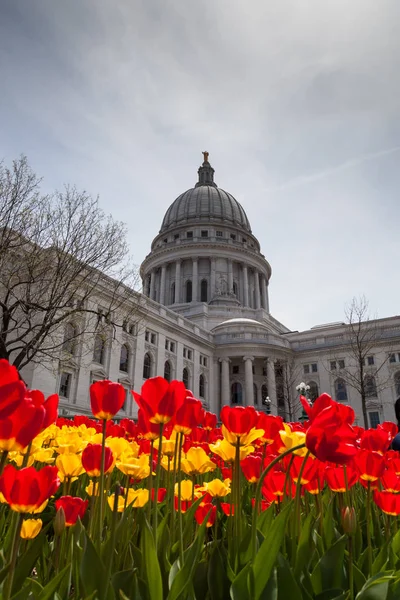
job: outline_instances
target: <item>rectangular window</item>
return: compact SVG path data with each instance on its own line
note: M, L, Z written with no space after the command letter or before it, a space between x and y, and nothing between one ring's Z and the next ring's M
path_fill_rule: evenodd
M190 231L186 232L186 237L189 239L193 238L193 231Z
M239 374L239 367L238 365L234 365L232 368L232 373L235 374Z
M396 355L393 353L389 355L389 363L395 363L396 361Z
M223 237L223 232L218 230L216 232L216 237Z
M208 230L201 230L201 237L204 238L208 238Z
M170 351L173 353L175 353L175 342L170 342Z
M374 356L368 356L367 359L367 364L370 366L374 365Z
M247 243L247 238L244 238L243 236L242 241L245 243Z
M207 357L203 357L203 366L207 367Z
M145 341L148 342L150 341L150 333L151 332L147 331L145 333Z
M309 374L310 372L310 367L307 363L307 365L304 365L303 368L304 374Z
M336 365L336 361L331 361L330 364L330 369L331 371L336 370L337 366Z
M231 232L230 237L232 240L236 240L236 235L232 233Z
M267 375L267 367L263 367L262 370L262 374L265 378Z
M183 351L183 357L186 358L187 354L187 350L184 346Z
M379 412L377 411L372 411L370 412L369 413L369 419L371 428L376 428L380 423L380 419Z
M169 350L169 341L167 340L165 340L165 349L168 350Z
M339 369L344 369L345 367L345 362L344 360L340 360L338 361Z
M63 372L60 377L59 394L60 396L65 398L69 398L72 377L70 373Z
M187 355L188 360L192 360L192 351L190 350L188 350Z
M179 234L174 234L174 240L180 239L179 238Z
M252 373L254 376L255 372L255 367L253 364L252 369Z
M168 241L168 238L164 238L163 241L165 243L169 242Z
M316 373L318 370L317 363L312 363L311 365L311 369L312 373Z
M134 324L130 324L129 327L129 334L131 335L135 335L135 326Z
M151 335L151 344L155 345L156 343L156 335L157 334L153 333Z

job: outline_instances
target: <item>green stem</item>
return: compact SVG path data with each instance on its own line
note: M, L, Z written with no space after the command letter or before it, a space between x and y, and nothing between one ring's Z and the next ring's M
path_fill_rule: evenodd
M304 458L301 466L299 472L298 479L296 484L295 507L295 534L299 539L300 535L300 520L301 516L300 512L301 500L301 481L302 477L306 464L308 458L310 454L310 451L308 451Z
M104 482L105 460L105 452L106 430L106 425L107 421L103 418L102 435L102 445L101 458L100 473L99 496L99 516L98 539L98 543L100 547L102 538L103 526L104 504Z
M178 517L179 539L180 567L183 568L184 561L183 538L183 522L181 506L181 483L182 479L181 474L181 458L183 442L183 433L179 432L178 457Z
M153 532L155 544L155 548L157 552L157 538L158 516L158 491L159 487L161 463L162 445L163 427L163 423L160 424L158 452L157 457L156 475L154 488L153 523ZM151 491L150 493L149 501L151 501Z
M354 600L354 580L353 557L353 539L351 534L348 539L348 547L349 561L348 565L349 581L349 586L350 596L349 600Z
M283 458L288 455L297 450L306 447L303 443L284 452L273 460L265 469L262 474L257 484L254 507L252 517L252 535L251 533L252 541L252 560L254 561L256 555L257 549L257 518L259 510L260 501L261 497L261 493L263 482L266 476L271 469Z
M23 515L20 513L14 513L11 524L12 529L11 540L11 550L9 568L7 577L4 584L2 599L5 600L9 600L11 596L13 583L16 564L18 552L20 541L20 533L23 519Z
M372 574L372 556L371 533L371 485L369 480L368 482L367 493L366 512L367 524L366 522L367 528L366 526L367 532L367 546L368 566L368 570L369 578Z
M151 508L152 504L151 500L151 496L153 485L153 458L154 440L151 440L150 450L149 461L149 469L150 469L148 481L149 499L148 503L147 504L147 518L150 524L151 512Z
M28 446L25 454L23 460L21 469L27 467L29 461L29 457L31 452L32 446L32 441L31 441Z
M233 495L234 497L234 515L233 513L234 523L235 544L239 552L239 548L241 539L240 530L240 517L241 517L239 508L240 502L240 437L238 436L236 444L233 479L234 485Z
M107 552L108 556L107 560L106 571L104 597L107 597L107 592L111 576L113 560L115 548L116 536L117 521L118 513L118 501L120 493L120 484L118 481L115 485L115 491L113 509L111 523L111 527L110 540Z

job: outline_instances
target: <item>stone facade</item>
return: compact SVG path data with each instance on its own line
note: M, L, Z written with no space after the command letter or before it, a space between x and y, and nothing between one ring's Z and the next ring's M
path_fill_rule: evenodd
M302 416L296 385L302 381L309 385L311 397L324 391L353 406L361 423L361 402L359 394L344 381L343 372L350 367L348 327L342 323L320 326L304 332L291 332L269 313L269 287L271 268L251 230L245 211L232 195L217 187L208 155L199 170L199 180L195 187L181 194L167 211L159 233L153 241L150 252L141 265L143 294L131 294L136 316L135 322L129 323L120 331L111 331L104 322L102 341L92 334L83 338L78 347L41 365L25 368L23 375L29 386L42 389L46 394L58 392L61 398L60 405L64 414L89 413L89 384L102 377L121 382L127 390L127 401L120 416L136 417L136 406L130 398L130 389L139 390L147 377L158 375L173 379L184 379L196 397L201 398L208 409L217 412L226 404L254 405L259 409L293 420ZM366 376L369 380L367 407L371 426L386 420L394 420L394 402L400 394L400 316L379 320L379 336L366 361Z

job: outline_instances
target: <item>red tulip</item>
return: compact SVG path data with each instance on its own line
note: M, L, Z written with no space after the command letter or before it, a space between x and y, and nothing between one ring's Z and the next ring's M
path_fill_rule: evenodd
M257 483L261 475L262 465L262 456L249 455L241 461L240 465L243 473L247 480L251 483Z
M139 438L143 438L148 441L159 439L160 431L160 425L155 423L151 423L148 418L145 412L140 408L138 412L137 429L137 434Z
M184 500L181 500L181 512L184 513L192 506L193 502L189 500L188 501ZM176 496L174 496L174 507L177 512L179 509L179 498Z
M46 466L38 471L33 467L24 468L20 470L16 469L13 465L7 465L4 470L3 474L0 478L0 491L12 510L22 513L30 513L41 512L45 507L49 498L55 493L60 484L57 467L51 466Z
M234 510L234 505L229 503L225 503L221 502L219 505L226 516L233 516L235 511Z
M0 449L4 451L17 451L27 447L32 440L41 432L46 413L43 404L37 405L33 402L29 396L26 396L10 416L0 421Z
M385 461L383 456L377 452L366 450L360 450L354 458L354 462L359 472L360 479L362 479L368 482L374 482L381 478L384 472L385 466Z
M174 427L175 431L188 435L195 429L200 422L201 422L204 410L201 401L191 397L187 397L183 402L177 411L174 420Z
M352 427L350 423L354 420L354 412L351 407L345 406L332 400L330 405L326 407L318 414L313 414L311 424L308 429L306 435L306 446L311 451L314 456L323 461L344 464L349 463L357 451L357 434Z
M323 491L325 482L325 473L322 469L318 469L316 476L307 483L304 487L311 495L316 495Z
M339 467L327 467L325 473L325 477L329 488L334 492L346 492L346 482L344 469L343 465ZM346 469L348 490L349 489L358 482L358 472L353 468L347 465Z
M204 521L206 517L207 519L206 527L211 527L215 523L216 515L216 507L210 503L206 503L198 507L194 515L197 522L200 526Z
M384 454L388 450L391 440L388 431L381 429L369 429L364 431L361 438L360 444L360 448L362 449L379 452L380 454Z
M306 413L311 424L321 411L330 406L334 402L332 398L327 394L323 393L315 400L313 404L310 404L309 400L305 396L300 395L300 400L304 410Z
M124 388L121 384L112 382L108 380L94 382L90 387L90 395L91 409L94 416L99 419L106 420L112 419L122 408L126 398L126 392Z
M400 494L395 494L391 492L387 491L382 491L374 490L373 498L378 507L385 513L389 515L396 516L400 514Z
M303 469L301 477L301 485L305 485L311 481L312 479L316 477L319 467L319 462L311 457L308 457L307 459L300 456L294 456L292 462L290 469L290 474L294 482L297 483L300 474L300 470ZM306 459L306 463L303 467L303 464Z
M206 430L211 431L217 426L217 416L213 413L205 411L204 418L203 428Z
M379 430L383 430L387 432L389 436L389 441L391 442L398 432L398 427L395 423L387 421L377 425L377 429Z
M99 477L101 472L101 464L102 444L88 444L82 452L82 465L83 467L90 477ZM109 472L112 468L114 463L113 454L110 448L106 446L105 449L104 472L105 473Z
M163 502L165 498L167 493L167 489L165 488L158 488L157 498L157 502L159 503ZM154 503L155 490L153 487L151 490L151 499Z
M25 384L20 380L18 372L14 366L10 365L8 361L4 359L0 359L0 419L3 419L11 415L13 412L23 400L26 392Z
M62 508L64 512L65 516L65 525L68 527L73 525L77 522L78 518L82 519L84 515L88 505L88 500L84 500L79 497L65 496L61 496L55 503L56 508L58 512Z
M41 391L37 390L30 390L26 392L26 397L30 399L33 404L38 407L43 406L45 413L44 419L42 425L42 430L44 430L52 424L56 422L58 416L58 412L59 398L57 394L53 394L49 396L46 401L44 395Z
M380 480L384 489L391 492L396 493L400 492L400 478L392 469L386 469Z
M132 392L134 398L138 405L146 414L150 422L159 424L169 422L183 403L187 395L187 391L183 382L175 381L168 383L163 377L155 377L146 380L141 389L141 393Z
M259 411L257 421L257 428L265 430L261 438L259 438L258 443L263 444L272 444L279 434L279 433L283 428L283 419L279 416L269 415Z
M391 450L391 451L386 452L385 457L385 463L387 467L387 468L392 470L398 475L400 475L400 457L399 452Z
M223 424L230 433L240 436L248 434L252 428L256 426L258 414L252 406L244 407L236 407L224 406L221 411L220 417Z

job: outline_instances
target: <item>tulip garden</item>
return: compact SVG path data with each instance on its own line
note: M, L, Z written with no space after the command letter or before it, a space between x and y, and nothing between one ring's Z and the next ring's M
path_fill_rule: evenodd
M147 380L139 393L131 392L138 407L138 419L114 421L125 400L125 389L118 383L98 381L89 388L93 417L58 418L58 395L47 398L38 390L28 390L14 367L0 359L0 536L0 587L2 600L130 600L395 600L400 598L400 454L389 449L398 426L388 421L369 431L355 425L354 410L323 393L313 404L300 397L307 419L300 423L284 423L280 417L256 411L254 407L223 407L219 416L205 411L202 405L181 382L156 377Z

